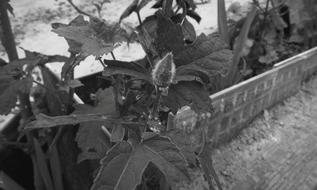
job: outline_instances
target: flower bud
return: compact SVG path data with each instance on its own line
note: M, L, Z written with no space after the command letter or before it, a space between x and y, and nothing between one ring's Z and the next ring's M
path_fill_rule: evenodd
M163 57L163 58L156 62L155 66L152 72L152 78L154 85L160 88L168 88L169 86L173 81L175 77L176 70L173 58L173 54L170 52Z

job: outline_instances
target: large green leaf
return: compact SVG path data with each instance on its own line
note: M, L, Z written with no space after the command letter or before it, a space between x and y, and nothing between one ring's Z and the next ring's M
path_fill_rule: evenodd
M182 27L178 24L173 23L173 21L169 18L165 17L162 12L163 11L159 11L156 13L157 19L157 25L155 42L155 46L161 56L165 55L168 52L173 52L173 54L176 54L180 52L185 48L183 30L182 32Z
M101 126L111 126L116 125L116 122L109 122L105 121L101 122L95 121L97 122L89 122L81 123L79 129L77 133L76 140L78 144L82 151L78 158L78 161L82 161L86 159L99 159L103 157L108 149L109 139L110 138L106 138L105 134ZM99 89L96 94L97 104L96 106L83 105L79 105L75 107L75 114L97 114L99 113L109 115L117 116L117 112L115 102L115 96L112 87L103 90Z
M199 35L196 40L193 44L186 46L187 47L180 52L175 54L174 53L174 58L176 66L186 65L193 62L194 61L209 55L210 54L219 51L221 51L228 48L228 45L216 34L212 34L207 36L204 34Z
M103 72L103 76L108 76L117 75L119 74L131 76L137 79L140 79L145 80L149 82L151 82L151 77L149 71L147 71L144 67L139 64L135 62L128 62L113 60L106 60L104 61L107 66Z
M193 81L182 81L184 82L180 82L175 85L171 85L168 91L168 95L162 98L163 102L162 103L171 109L173 113L176 113L178 109L179 109L184 106L188 106L190 105L195 111L199 113L204 112L210 112L212 108L211 101L209 97L209 94L205 87L201 84L197 82Z
M124 190L128 189L133 190L137 185L141 183L142 176L144 171L150 162L157 166L167 178L171 182L188 179L185 168L185 163L183 158L176 147L168 139L155 135L145 140L141 143L137 144L133 147L125 141L118 143L112 148L108 152L101 162L101 167L92 187L91 190Z

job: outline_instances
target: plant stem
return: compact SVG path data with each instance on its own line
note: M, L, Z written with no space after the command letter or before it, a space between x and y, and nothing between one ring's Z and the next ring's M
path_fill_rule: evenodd
M140 27L142 24L143 24L141 18L139 11L136 12L138 19Z
M74 4L72 0L67 0L72 7L79 13L85 15L89 17L94 17L94 16L80 9Z
M7 53L10 61L12 61L18 59L18 56L15 42L13 34L11 27L10 21L8 16L7 7L7 3L9 3L5 0L1 0L0 3L0 18L2 30L3 32L3 36L1 40L3 45L4 46Z

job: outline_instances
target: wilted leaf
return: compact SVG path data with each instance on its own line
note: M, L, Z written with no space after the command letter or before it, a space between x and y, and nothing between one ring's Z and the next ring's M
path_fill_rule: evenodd
M170 182L182 180L186 180L187 178L184 169L186 168L184 160L175 145L174 145L166 138L155 136L148 139L146 139L140 144L136 144L133 148L125 141L118 143L108 151L106 156L101 160L101 167L92 187L91 190L99 190L103 189L112 190L119 190L134 189L141 181L143 173L147 166L151 162L162 171Z
M96 18L90 18L89 22L83 21L81 17L76 17L76 21L73 25L72 22L68 25L60 24L56 24L52 25L53 27L52 31L63 37L70 42L70 52L79 52L85 57L91 55L93 55L98 58L105 54L110 53L113 49L119 45L119 42L123 41L122 31L119 24L110 25ZM78 50L80 46L80 52Z

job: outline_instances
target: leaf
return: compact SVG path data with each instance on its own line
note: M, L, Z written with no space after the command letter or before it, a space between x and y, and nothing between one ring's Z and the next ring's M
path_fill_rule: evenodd
M198 13L193 10L187 10L187 15L194 19L197 23L200 23L201 19L201 18Z
M75 141L76 139L79 149L80 147L82 152L78 155L77 163L79 163L85 160L97 159L101 159L106 153L107 151L111 146L108 136L107 137L100 126L94 125L88 126L88 124L84 125L86 126L81 126L78 131L76 137Z
M108 127L114 128L112 127L119 124L115 121L105 121L101 122L96 121L94 122L89 122L81 123L78 131L76 136L76 140L79 147L82 151L78 158L78 162L82 161L86 159L98 159L102 158L105 154L109 147L107 145L109 139L105 137L105 135L101 127L103 126ZM118 116L116 108L114 91L112 87L103 90L99 89L96 93L97 105L93 107L86 105L76 106L74 113L97 114L103 114L112 116L116 117Z
M132 2L125 10L121 15L119 21L120 22L124 19L126 18L132 13L136 10L139 2L139 0L133 0Z
M184 18L184 19L181 25L182 27L183 32L185 39L191 42L195 41L196 37L196 33L195 29L191 23L189 22L187 18Z
M35 138L33 138L33 147L34 145L36 163L38 164L38 169L44 182L45 186L47 190L54 190L52 179L51 175L50 175L46 159L46 157L37 139Z
M70 23L69 25L57 24L53 25L52 31L63 37L67 40L71 42L70 52L78 52L80 46L80 52L82 56L86 57L90 55L93 55L98 58L105 54L110 53L114 48L118 46L121 41L123 41L122 32L121 28L120 28L119 24L110 25L96 18L90 17L89 23L83 21L78 24L74 24ZM76 42L75 44L72 42Z
M198 158L202 169L204 172L206 178L208 182L210 190L211 189L215 189L212 182L212 178L211 178L212 176L215 181L219 190L222 190L221 184L216 172L213 166L212 160L210 156L210 154L211 150L210 150L206 147L204 147L203 151L199 154Z
M75 114L60 116L53 116L53 117L42 114L40 114L36 116L36 120L31 122L26 125L25 129L31 130L32 129L37 129L48 128L66 125L73 125L81 123L90 122L117 122L117 120L120 124L120 122L117 117L115 117L112 115L107 115L102 113L98 113L96 114Z
M16 105L18 96L20 92L24 93L28 93L32 85L32 83L27 77L26 79L18 80L11 80L7 81L9 85L5 85L4 81L2 79L0 82L1 82L0 85L2 92L0 92L0 100L1 98L0 105L0 115L6 115L10 113L13 107L14 108Z
M89 24L87 21L85 21L83 16L81 14L74 19L67 25L59 23L53 23L52 26L53 29L57 29L58 31L58 28L63 27L72 26L76 26L80 27L81 26L85 26ZM68 52L69 51L71 53L77 54L81 52L81 50L82 44L71 39L67 38L65 38L69 46Z
M180 76L185 75L190 75L198 77L206 84L215 82L215 78L224 77L228 72L231 65L232 57L232 53L229 49L225 49L220 51L214 52L204 57L194 61L192 63L185 65L183 65L177 68L177 75Z
M204 57L214 52L224 49L228 48L228 45L223 42L219 36L220 35L214 34L210 34L212 35L207 36L204 34L199 35L196 40L193 44L189 45L184 49L180 52L176 54L174 54L174 60L177 67L182 65L186 65L196 60Z
M191 81L187 81L189 82L180 82L175 85L171 85L168 92L168 96L165 96L161 99L163 100L163 104L165 105L171 109L173 113L176 113L178 109L179 109L184 106L189 106L189 105L193 108L195 112L201 113L202 112L210 112L212 108L211 107L211 101L209 97L209 93L207 91L204 87L204 86L197 82Z
M110 141L113 142L121 142L123 140L125 133L125 129L122 125L118 124L119 125L116 125L112 128Z
M106 156L101 160L101 167L91 189L96 190L106 189L109 190L119 190L134 189L141 181L143 173L147 166L151 162L161 170L164 175L168 176L169 181L171 182L188 179L184 173L184 160L176 147L166 138L155 136L148 139L146 139L140 144L136 144L133 148L125 141L118 143L108 151Z
M65 90L63 91L69 92L70 89L73 89L84 85L80 82L82 81L76 80L71 80L69 81L65 82L67 83L62 83L59 88L61 90Z
M173 52L173 54L176 54L183 50L185 46L184 45L184 36L182 31L182 27L178 24L174 24L171 19L165 17L161 11L159 11L156 13L158 21L157 26L157 35L155 39L155 46L157 50L161 56L167 53L168 52Z
M218 0L218 27L220 35L223 41L229 44L229 35L228 31L227 18L225 6L225 0Z
M111 76L120 74L125 75L131 76L135 78L145 80L149 82L151 82L151 77L148 71L142 66L134 62L128 62L113 60L104 60L104 61L107 66L103 72L103 76Z
M233 56L233 63L227 79L228 83L229 81L228 85L232 85L236 83L238 80L239 76L239 72L238 67L240 61L242 50L243 52L243 47L245 46L245 42L248 40L248 36L250 28L251 25L255 17L257 12L257 8L255 7L253 7L251 11L248 14L240 32L236 40L234 45Z

